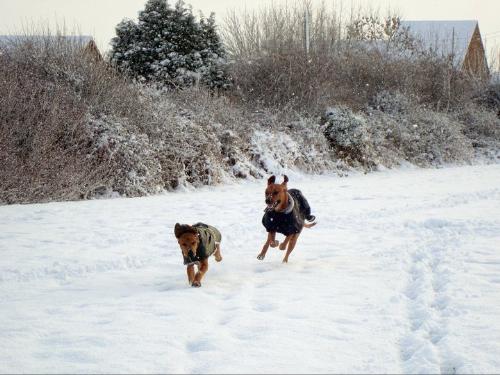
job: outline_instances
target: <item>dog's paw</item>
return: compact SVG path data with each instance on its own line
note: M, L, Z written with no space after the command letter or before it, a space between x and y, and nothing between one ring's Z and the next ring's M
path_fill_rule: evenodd
M278 240L275 240L270 243L270 247L274 248L279 246L279 244L280 244Z
M193 281L192 285L190 286L197 288L201 287L201 283L198 281Z
M313 215L309 215L305 217L306 220L310 222L312 222L316 220L316 217Z
M286 248L286 243L282 243L281 245L280 243L279 250L284 251Z
M257 256L258 261L259 260L264 260L265 256L266 255L260 254Z
M286 258L284 258L282 262L283 263L288 263L288 259Z

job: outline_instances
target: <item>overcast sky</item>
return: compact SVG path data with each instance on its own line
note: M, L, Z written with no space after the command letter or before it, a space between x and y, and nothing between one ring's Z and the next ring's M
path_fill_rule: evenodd
M139 10L143 9L146 0L0 0L0 34L9 34L18 33L24 25L44 23L52 24L64 22L69 29L74 29L76 25L81 33L93 35L101 49L105 50L109 48L109 42L114 34L114 28L118 22L124 18L136 18ZM354 0L355 4L385 11L387 8L395 9L406 19L410 20L463 19L477 19L489 53L494 46L500 46L500 0ZM207 15L215 11L217 22L221 24L228 9L254 9L269 3L273 0L186 0L186 3L191 4L195 11L200 10ZM351 0L336 0L337 4L342 1L344 8L350 8ZM323 0L310 0L315 4L319 4ZM274 0L275 3L285 3L286 0ZM325 0L325 4L332 4L332 0ZM295 0L288 0L292 4Z

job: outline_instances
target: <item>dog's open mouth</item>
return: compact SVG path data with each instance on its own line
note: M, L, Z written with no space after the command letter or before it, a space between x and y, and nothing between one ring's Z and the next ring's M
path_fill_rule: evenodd
M266 211L270 211L275 209L273 208L275 208L279 205L280 201L279 200L273 203L267 204L267 206L265 210Z

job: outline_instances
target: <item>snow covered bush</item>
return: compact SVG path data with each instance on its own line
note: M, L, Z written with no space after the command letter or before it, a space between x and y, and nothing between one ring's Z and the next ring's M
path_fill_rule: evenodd
M174 92L147 88L143 90L146 98L145 104L149 114L146 118L144 130L149 136L152 146L157 150L157 154L162 166L164 186L168 189L184 185L199 186L209 184L216 184L233 177L241 177L258 176L259 174L249 166L247 158L242 157L245 151L244 141L247 135L235 126L242 121L241 112L229 107L224 97L215 97L204 91L190 89Z
M419 166L435 166L446 163L458 163L467 162L472 159L472 146L470 141L464 135L462 131L463 125L455 120L449 115L419 108L402 116L394 116L383 114L379 117L379 123L383 126L386 124L394 124L388 137L395 147L395 151L400 155L401 160L405 160ZM387 117L392 118L393 121L388 121Z
M114 191L129 195L139 195L158 191L157 171L144 138L138 127L142 123L144 110L137 88L102 62L87 58L82 45L60 36L45 35L38 37L25 37L15 43L0 56L0 154L2 165L0 169L0 201L24 202L77 199L92 197Z
M405 161L418 166L435 166L447 163L458 163L469 162L473 157L473 150L471 140L463 133L464 125L452 116L445 113L433 111L421 106L399 93L382 92L372 100L372 104L363 111L355 113L346 107L333 107L327 111L323 120L323 131L338 158L345 161L349 165L366 169L372 169L377 166L394 167Z
M168 121L162 123L172 123L173 127L160 126L161 132L168 135L169 148L185 161L192 146L192 153L198 155L192 160L203 161L211 167L198 169L197 173L186 179L181 175L177 176L178 183L196 185L218 183L228 178L260 178L269 173L279 173L285 170L298 170L313 173L319 173L336 168L332 161L327 142L320 132L318 123L293 113L264 111L250 112L239 106L231 103L224 97L215 97L198 90L184 90L180 92L163 92L158 95L157 89L151 94L157 99L151 110L159 109L163 113L179 113ZM203 144L196 145L190 141L199 138ZM184 166L176 169L184 174ZM177 145L183 148L176 149Z
M300 157L295 160L295 167L309 173L319 174L325 171L337 170L339 167L335 155L331 150L328 140L324 135L320 124L316 117L301 116L297 119L289 119L287 125L291 134L299 143Z
M383 90L375 95L369 102L369 106L372 108L388 114L396 115L401 114L408 113L415 104L409 98L398 91L393 91Z
M474 147L474 150L477 156L490 161L498 161L500 158L500 118L495 112L474 104L469 104L455 115L458 121L464 123L464 133L471 141Z
M88 117L86 125L92 147L87 155L88 159L96 159L95 163L99 165L107 165L108 173L102 174L102 185L94 191L89 191L86 197L92 197L99 194L116 192L122 195L131 196L139 196L159 192L163 189L161 177L161 167L151 146L147 135L139 131L129 124L127 119L103 115L98 118L92 116Z
M193 14L191 8L187 7L182 0L177 1L176 5L172 9L166 0L148 0L144 9L139 14L138 23L125 19L116 26L116 36L112 40L111 62L120 69L128 73L140 81L154 82L173 87L183 87L196 85L201 83L213 89L218 88L226 88L230 86L230 81L226 73L227 64L223 45L216 31L214 13L208 19L202 18L198 21Z
M348 108L344 106L334 107L327 110L326 114L326 125L324 130L325 134L332 144L345 148L360 148L366 141L366 122L364 118L358 115L357 115Z
M300 147L289 134L271 131L267 130L268 131L255 131L251 140L251 151L253 159L262 170L275 174L284 174L285 170L293 169L296 161L300 156Z
M343 10L329 7L324 4L314 6L303 2L294 6L278 4L267 5L256 11L240 14L230 14L226 21L224 33L233 62L230 67L237 95L241 101L257 107L290 108L311 115L318 115L330 106L345 105L356 111L362 110L380 92L399 92L407 96L418 99L418 103L438 111L453 111L471 100L476 90L477 82L467 74L453 67L447 58L431 53L417 53L415 41L406 30L399 30L399 18L396 14L383 20L374 10L360 8L352 17L349 23L345 23L338 15ZM303 23L306 7L312 24L309 51L305 54L303 39Z
M87 59L79 46L67 45L57 38L24 43L0 55L0 202L5 203L82 199L117 194L124 196L140 196L185 186L213 185L235 178L261 178L271 173L277 174L297 171L317 174L351 167L369 170L381 166L393 167L405 161L421 166L466 162L472 158L474 150L487 150L492 156L500 141L498 119L494 113L479 106L472 106L453 115L432 110L418 102L415 97L397 90L380 90L357 112L351 107L334 104L320 121L315 113L295 110L293 105L280 107L268 106L257 101L242 101L239 95L215 96L212 90L200 87L175 90L134 82L102 62ZM311 86L306 80L300 80L298 88Z
M327 139L339 158L345 160L350 164L356 165L359 164L366 167L371 163L368 157L369 150L368 133L368 127L366 119L362 115L356 114L347 107L343 106L329 108L325 114L323 132Z
M476 103L490 111L494 112L500 119L500 75L498 72L496 81L492 77L492 83L480 90L475 99Z
M264 177L264 171L257 166L251 159L247 157L248 149L248 140L242 139L243 136L248 136L248 133L244 134L238 133L234 130L224 130L220 136L221 146L221 153L225 158L225 162L229 165L230 169L229 173L236 178L260 178Z
M404 160L420 166L438 165L444 163L457 163L470 161L472 154L472 145L463 132L463 125L452 116L442 112L437 112L418 104L417 102L398 92L382 92L375 97L365 111L369 125L369 142L377 160L381 161L384 165L389 166L399 163Z

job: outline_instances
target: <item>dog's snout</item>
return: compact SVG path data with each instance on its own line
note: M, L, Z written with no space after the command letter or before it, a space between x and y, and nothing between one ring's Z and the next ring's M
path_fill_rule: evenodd
M270 204L272 202L270 197L266 197L265 202L266 204Z

